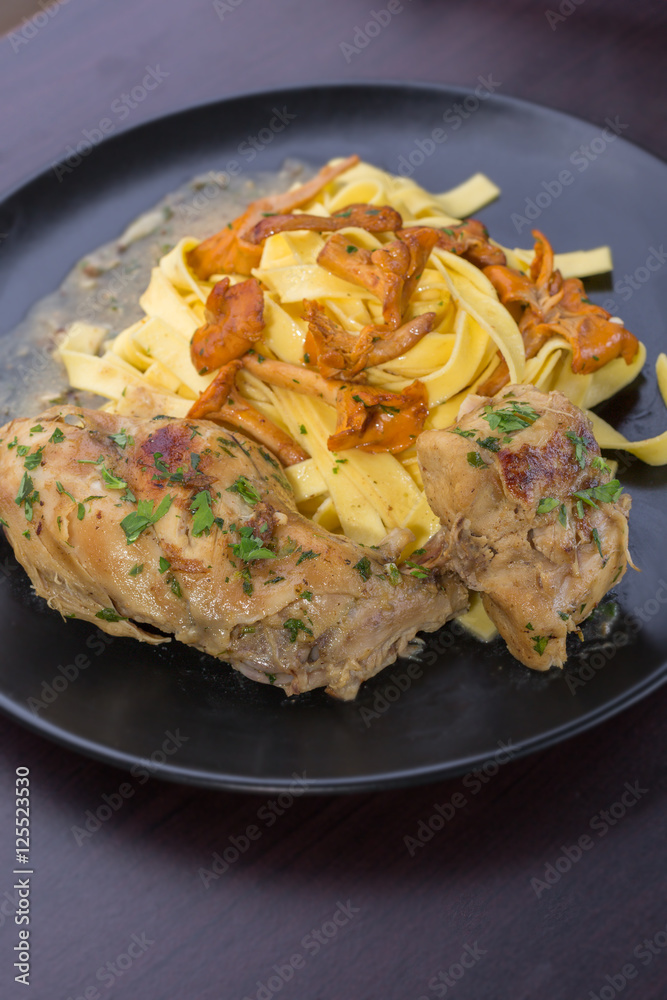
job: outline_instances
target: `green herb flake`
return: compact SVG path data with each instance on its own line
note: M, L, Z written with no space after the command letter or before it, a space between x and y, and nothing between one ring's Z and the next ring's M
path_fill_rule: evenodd
M125 490L128 486L127 482L108 471L103 464L101 467L102 478L109 489L118 490Z
M541 416L530 404L514 401L509 405L494 411L492 404L487 404L484 408L483 418L488 422L492 431L498 429L503 433L509 433L522 430L531 425Z
M272 673L266 673L266 676L268 680L271 685L275 684L276 679L276 675Z
M575 459L582 471L586 465L586 457L588 449L586 443L582 437L571 431L566 431L565 436L573 443L575 450Z
M500 446L500 439L494 436L490 436L482 439L478 439L477 443L482 447L495 453L499 452Z
M129 443L130 446L134 445L134 438L128 434L125 429L122 429L118 434L109 435L109 439L119 447L124 450Z
M121 527L125 533L128 544L133 544L148 527L158 522L170 509L174 498L170 495L166 495L154 511L153 504L150 500L139 500L138 509L127 515L121 522Z
M290 618L283 623L283 627L289 632L289 642L296 643L299 632L304 632L306 635L313 636L313 631L302 621L296 618Z
M320 553L316 553L311 550L308 550L300 555L296 562L296 566L300 565L304 561L315 558L319 557Z
M303 599L308 601L312 601L313 595L314 594L310 591L305 591L300 595Z
M227 492L239 494L249 505L254 505L261 501L261 497L251 482L245 476L241 475L236 480L231 486L226 488Z
M540 656L544 654L549 641L549 637L545 636L535 636L533 640L533 648Z
M135 564L128 573L131 577L135 577L143 573L144 568L144 564Z
M212 499L209 490L202 490L193 497L190 506L190 511L193 516L193 521L192 532L195 537L199 537L204 534L208 535L212 526L215 522L215 517L212 508Z
M545 514L551 512L559 505L559 501L557 499L550 497L545 497L540 499L537 508L537 514Z
M412 567L410 575L414 577L419 579L423 579L427 578L429 574L424 568L424 567L412 561L406 560L406 566Z
M619 566L617 570L614 577L613 578L612 583L615 583L618 578L622 572L623 568L623 566Z
M16 435L15 437L12 442L10 442L7 446L7 450L11 450L17 447L18 443L18 439Z
M301 424L300 427L300 434L304 435L307 434L307 430L305 426L306 425Z
M43 432L44 428L41 424L37 424L30 429L30 433L31 435L35 433Z
M95 617L102 620L113 623L123 621L127 621L128 619L119 615L113 608L105 608L98 612L97 612Z
M568 621L569 617L567 613L560 611L559 610L558 614L562 621Z
M44 445L35 452L27 456L24 463L24 468L31 471L38 467L41 463L43 456Z
M472 451L467 453L467 458L468 464L474 468L481 469L489 468L488 467L487 463L485 463L479 453L474 451Z
M567 528L567 513L565 505L561 504L558 516L558 520L562 527Z
M591 536L596 546L599 553L600 557L604 560L599 534L596 528L593 528L591 532Z
M534 631L534 626L529 622L528 622L525 627L527 631Z
M357 570L364 581L367 581L371 577L372 573L370 561L365 555L352 567Z
M599 504L594 501L603 502L616 502L623 491L623 488L617 479L613 479L608 483L575 492L572 495L576 500L589 506L596 508ZM578 516L583 516L583 513Z
M476 432L473 430L466 430L457 427L450 429L450 433L456 434L464 438L474 438Z
M161 556L159 560L159 570L160 574L163 574L170 568L171 564L169 560Z
M182 592L179 581L174 577L166 578L172 592L178 599L182 598Z
M66 438L66 437L60 428L56 428L53 433L49 439L49 443L56 444L62 443Z
M592 467L599 471L607 474L611 474L611 467L605 459L600 456L594 456L592 460Z
M231 547L233 554L242 561L247 562L258 559L271 559L276 558L276 554L264 546L262 539L255 537L249 525L244 525L239 529L240 539L239 543L234 543Z
M349 254L354 253L358 251L358 247L350 244L346 246L346 252Z
M402 578L399 570L396 564L394 562L386 564L385 568L387 572L389 583L393 586L397 586L401 584Z

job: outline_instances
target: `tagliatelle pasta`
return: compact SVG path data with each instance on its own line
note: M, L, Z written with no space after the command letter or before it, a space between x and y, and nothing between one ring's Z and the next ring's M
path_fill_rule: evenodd
M512 382L531 383L545 391L560 389L577 405L586 409L612 396L635 377L646 360L643 344L630 365L619 357L588 374L572 373L572 347L562 335L553 335L528 359L521 331L484 271L460 256L436 247L428 258L403 314L405 323L434 312L433 329L400 357L366 369L369 385L400 394L417 379L425 386L428 405L426 428L451 425L463 400L487 379L504 359ZM188 255L200 242L187 236L160 260L140 301L145 317L98 350L106 332L80 323L72 325L60 350L72 386L107 398L106 410L122 414L183 416L215 378L215 372L200 374L193 365L190 349L192 335L205 321L206 300L222 273L200 280L188 263ZM403 556L422 546L440 525L425 499L413 445L397 453L370 453L358 447L332 454L326 443L336 426L336 409L328 402L268 384L246 371L239 374L238 389L259 411L294 438L309 457L286 470L300 510L308 517L365 545L377 545L392 528L408 528L415 536ZM302 366L308 327L303 301L317 302L346 331L355 335L370 324L383 324L382 303L374 292L335 275L317 262L328 234L295 229L266 237L258 266L251 270L264 292L264 329L256 349L267 357ZM329 216L355 204L392 207L401 214L404 227L425 226L446 230L499 195L499 189L481 173L443 195L429 193L410 179L396 176L360 161L333 179L317 196L297 209L312 216ZM651 464L667 463L667 432L654 439L632 443L591 413L600 446L626 449ZM564 277L599 273L612 267L609 249L605 247L555 256ZM357 248L373 252L388 244L395 236L352 227L341 229ZM482 638L489 638L493 629L478 603L464 620ZM508 264L526 273L534 256L531 250L504 249ZM658 365L659 384L667 404L667 359L663 354ZM230 273L232 287L248 276Z

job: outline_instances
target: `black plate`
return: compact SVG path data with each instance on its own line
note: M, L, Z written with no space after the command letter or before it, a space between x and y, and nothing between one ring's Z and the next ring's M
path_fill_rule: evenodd
M105 644L98 631L80 622L65 623L33 595L6 542L0 546L0 706L24 724L85 753L128 768L149 760L156 774L179 781L255 791L286 788L299 776L310 791L347 791L421 782L466 771L499 753L499 741L524 754L584 730L649 693L665 680L667 640L667 542L664 531L667 472L633 461L621 475L633 498L630 543L641 574L630 571L594 621L588 623L583 647L575 639L567 672L536 675L514 662L498 639L487 647L446 628L428 643L429 654L421 665L401 661L364 686L356 703L338 704L319 691L292 700L180 645L156 650L127 639ZM353 85L302 89L247 96L187 111L129 131L95 149L61 184L50 170L11 195L0 208L0 231L9 235L0 248L0 333L7 335L35 300L57 287L73 264L87 252L117 235L135 216L195 174L237 161L246 169L277 169L288 155L318 164L351 151L391 171L414 169L414 178L431 190L446 190L481 169L502 187L502 198L480 214L498 240L508 245L531 245L526 211L560 251L608 243L614 248L616 286L591 292L597 302L613 299L625 322L649 347L646 374L601 411L631 437L652 436L667 425L653 370L667 313L667 283L661 241L667 234L667 166L622 139L624 123L613 123L620 136L556 112L510 99L477 96L447 86ZM277 108L295 116L250 164L238 145L267 126ZM564 185L558 175L566 169L573 180Z

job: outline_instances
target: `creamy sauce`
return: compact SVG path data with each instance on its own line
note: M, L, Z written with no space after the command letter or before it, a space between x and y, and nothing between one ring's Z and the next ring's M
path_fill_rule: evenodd
M151 270L163 255L187 235L202 239L212 235L245 210L249 202L263 196L284 191L295 183L307 180L315 172L298 161L288 160L279 172L233 178L214 171L198 176L167 196L128 227L120 237L90 253L74 267L60 288L36 303L15 330L0 342L0 419L36 415L50 404L67 402L97 406L103 400L70 389L64 367L54 354L66 328L77 319L106 329L110 339L144 316L138 301L149 283Z

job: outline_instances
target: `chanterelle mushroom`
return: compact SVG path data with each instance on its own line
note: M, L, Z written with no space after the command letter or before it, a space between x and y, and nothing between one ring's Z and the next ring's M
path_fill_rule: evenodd
M191 357L194 365L200 374L219 368L244 354L259 338L264 328L263 310L264 306L263 292L256 278L252 278L230 286L230 278L226 277L215 285L208 297L206 304L207 322L195 331L191 344Z
M216 234L203 241L188 253L187 260L194 273L202 280L207 280L211 275L226 272L250 275L253 268L259 266L263 246L248 241L245 236L265 217L265 213L276 213L289 212L313 199L327 184L359 161L359 157L354 155L334 165L325 166L311 180L294 190L259 199L252 203L244 213Z
M484 272L497 290L500 300L514 314L523 337L527 359L533 357L552 335L561 335L572 347L572 369L573 373L590 374L620 355L630 365L638 350L638 341L623 325L612 321L609 312L588 300L582 282L575 278L563 279L561 273L554 269L553 250L546 238L535 229L535 256L528 276L513 268L497 265L485 267ZM510 379L506 364L502 359L488 380L479 389L479 393L494 394Z
M436 313L424 313L394 330L374 325L365 326L358 335L350 333L329 317L319 303L305 300L304 305L309 328L305 346L311 363L317 365L323 376L352 379L359 375L365 368L385 363L405 353L434 328Z
M283 465L288 466L307 459L309 455L288 435L248 402L239 392L235 384L236 376L242 365L241 361L235 360L220 369L214 380L188 412L188 419L197 419L206 418L218 423L237 428L264 445L277 455Z
M354 203L330 216L324 216L304 214L296 214L266 215L246 236L247 242L260 243L272 235L286 231L311 230L319 232L331 232L349 227L360 228L370 232L394 232L402 227L402 216L390 206L374 206L367 204Z
M399 231L397 239L373 251L358 247L343 234L337 233L329 239L318 255L318 264L337 276L368 289L380 300L386 325L391 329L397 328L430 254L438 239L439 231L429 227L416 227Z

